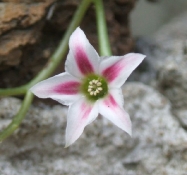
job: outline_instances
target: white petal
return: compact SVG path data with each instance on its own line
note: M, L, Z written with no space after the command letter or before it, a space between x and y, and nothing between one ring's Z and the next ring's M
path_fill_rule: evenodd
M98 73L99 63L100 58L99 57L96 51L91 44L90 44L83 31L78 27L72 34L70 38L69 45L70 50L68 56L67 55L67 60L65 64L65 70L76 77L82 78L84 75L92 73Z
M35 85L30 89L32 92L33 93L40 98L51 98L63 104L68 105L72 104L75 101L81 97L81 95L79 92L80 82L78 79L67 73L62 73L60 74L55 76L40 82Z
M109 89L109 94L111 94L114 98L115 96L115 100L120 107L123 107L124 103L124 98L122 93L122 89L120 88L114 88L116 89L113 88L111 89Z
M104 99L99 101L98 105L99 109L99 113L109 120L117 126L126 132L127 132L130 136L132 132L131 127L131 121L129 116L127 112L118 104L119 100L114 96L115 93L111 94L110 94Z
M93 121L94 120L95 120L98 115L98 108L97 103L93 104L91 104L88 102L87 102L85 98L81 98L70 106L68 112L67 120L66 137L66 146L64 147L67 147L74 143L80 136L82 133L86 125L87 125Z
M101 61L99 72L109 81L110 85L110 87L115 87L119 88L120 87L124 84L126 80L135 68L142 62L145 57L145 55L135 53L131 53L123 56L114 56L106 58L105 59Z

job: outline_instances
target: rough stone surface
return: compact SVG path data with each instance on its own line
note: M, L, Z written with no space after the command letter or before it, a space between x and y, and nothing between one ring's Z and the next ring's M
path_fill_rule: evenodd
M33 107L29 110L26 118L16 133L0 145L0 171L2 175L57 175L61 174L66 175L147 175L186 175L187 169L187 132L181 126L173 115L171 114L169 101L158 92L150 87L139 83L128 83L123 87L123 92L125 100L125 109L129 112L132 119L133 129L133 135L131 139L126 133L119 129L108 121L100 117L86 128L83 134L76 143L68 148L64 149L64 137L65 133L67 108L59 105L52 107L41 105ZM0 124L1 129L10 122L12 115L14 115L20 106L20 100L13 98L2 98L0 101L0 115L1 119Z
M186 110L187 104L187 68L186 70L187 64L187 23L186 25L187 12L174 19L169 23L161 29L158 32L155 37L159 47L161 51L157 56L165 55L165 58L160 59L156 63L158 66L158 86L162 93L171 101L173 109L172 111L179 120L184 128L187 128L187 108Z
M23 46L27 45L31 45L35 43L39 40L39 36L41 33L41 25L42 25L41 21L47 13L47 8L51 5L54 0L48 0L41 2L26 3L20 2L5 2L0 4L0 62L1 68L3 64L4 65L14 66L19 64L20 62L21 56L23 55L24 49L23 51ZM14 55L14 59L12 59L12 55Z
M184 13L172 20L164 26L156 33L152 39L140 39L138 43L139 48L148 56L144 64L144 74L141 75L141 80L149 84L154 80L154 86L158 88L171 102L172 106L172 111L178 118L180 120L183 127L187 128L187 94L187 44L187 22L186 24L187 13ZM145 71L146 63L148 68Z
M162 50L162 52L164 52L168 55L164 58L161 58L161 59L157 61L159 74L158 75L158 82L159 86L163 91L163 92L171 101L173 105L173 107L180 108L186 108L187 104L187 68L186 70L187 64L187 35L186 31L187 29L187 25L185 21L187 17L187 13L184 14L174 19L168 24L158 31L158 32L155 37L157 42Z

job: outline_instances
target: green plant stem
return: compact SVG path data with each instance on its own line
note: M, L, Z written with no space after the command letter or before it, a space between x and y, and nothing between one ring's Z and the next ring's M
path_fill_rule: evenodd
M0 96L15 95L17 95L26 94L20 109L16 116L15 115L12 121L0 134L0 142L7 138L9 136L17 129L24 118L29 108L33 98L33 94L29 91L30 87L31 87L38 82L50 76L56 68L62 59L65 55L68 47L68 41L71 34L79 24L81 21L88 7L91 2L90 0L83 0L76 11L68 29L61 42L59 46L55 52L51 57L47 65L46 66L35 78L25 85L15 88L4 89L0 89Z
M0 142L1 142L6 138L9 136L17 129L24 118L26 114L28 109L29 109L31 102L32 104L33 95L29 90L26 94L22 104L19 111L16 116L15 116L10 124L1 132L0 137Z
M14 88L0 89L0 96L20 95L22 95L26 93L28 89L38 82L43 80L49 77L53 72L62 60L62 59L65 55L68 48L68 41L70 36L75 29L80 23L87 9L91 2L91 0L82 0L82 1L74 15L74 16L63 38L60 43L60 44L54 53L49 60L47 64L43 70L32 80L28 83L22 86Z
M70 25L67 30L67 31L62 40L55 53L52 55L50 60L46 68L42 71L29 83L29 87L33 86L35 84L40 81L49 77L54 71L61 61L62 59L65 55L67 51L68 47L68 43L70 35L71 35L76 28L80 23L83 18L86 11L91 2L90 0L82 0L82 1L77 10L75 13Z
M99 43L100 55L104 56L108 56L112 55L111 49L110 47L108 35L105 17L104 10L103 1L101 0L93 0L93 1L95 5L96 11L97 27L99 39Z
M28 84L25 85L13 88L8 88L4 89L0 88L0 95L1 97L4 96L18 95L22 95L26 93L28 88Z

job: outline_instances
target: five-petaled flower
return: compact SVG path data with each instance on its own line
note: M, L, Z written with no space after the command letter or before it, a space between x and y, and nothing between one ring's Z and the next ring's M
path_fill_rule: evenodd
M120 128L125 131L131 136L131 121L129 115L123 108L123 97L121 87L131 73L142 61L145 57L145 55L132 53L122 56L100 57L99 56L96 51L87 39L83 31L78 27L71 36L69 42L69 48L70 48L65 65L65 72L38 83L30 89L35 95L41 98L51 98L65 105L69 105L69 108L67 117L66 140L66 147L75 142L81 135L86 125L90 124L91 122L95 120L99 113L104 117L108 119Z

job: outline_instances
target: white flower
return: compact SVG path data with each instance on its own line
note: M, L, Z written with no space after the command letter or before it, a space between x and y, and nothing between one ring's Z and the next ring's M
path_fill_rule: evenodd
M66 147L75 142L81 135L86 125L95 120L99 113L104 117L108 119L120 128L125 131L131 136L131 121L129 115L123 108L123 99L121 87L132 72L142 61L145 57L145 55L132 53L122 56L113 56L104 58L100 58L96 51L87 39L83 31L79 28L77 28L70 37L69 46L70 50L66 60L65 69L66 72L60 74L38 83L30 89L35 95L41 98L51 98L65 105L69 105L67 120L66 137Z

